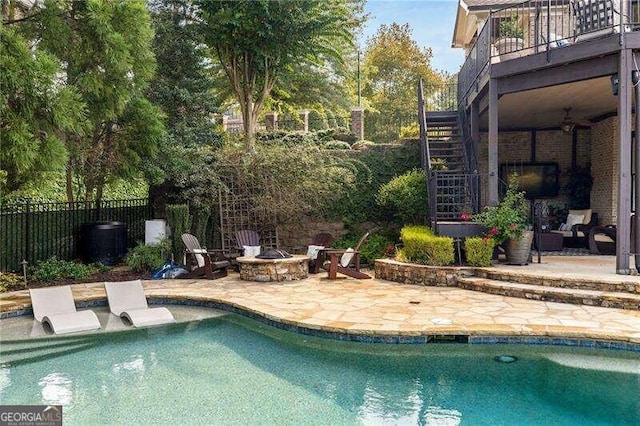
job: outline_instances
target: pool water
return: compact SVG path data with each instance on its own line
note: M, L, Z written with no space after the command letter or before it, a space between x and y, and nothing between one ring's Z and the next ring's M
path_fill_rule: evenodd
M343 342L292 334L232 314L219 317L147 329L31 341L28 352L18 344L3 342L0 375L0 401L4 404L62 404L64 424L112 423L123 424L328 424L541 425L640 424L640 355L636 353L580 348L497 345L436 344L426 345L391 345ZM515 356L515 362L498 362L494 359L502 355Z

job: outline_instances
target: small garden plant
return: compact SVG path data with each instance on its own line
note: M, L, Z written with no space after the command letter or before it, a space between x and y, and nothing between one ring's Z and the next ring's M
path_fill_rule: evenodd
M464 245L467 263L472 266L490 266L493 253L496 244L494 238L484 237L469 237L465 239Z
M455 259L453 242L453 238L435 236L431 230L425 226L405 226L401 231L401 238L403 242L403 248L398 255L399 260L414 263L435 266L444 266L453 264Z
M162 238L157 244L151 245L146 245L142 243L138 244L135 248L130 251L125 258L125 263L132 269L137 272L150 272L160 268L166 260L171 248L171 241L167 238Z
M98 265L89 265L58 259L54 256L44 261L37 262L31 270L31 279L38 281L49 282L63 279L80 280L85 279L99 271Z

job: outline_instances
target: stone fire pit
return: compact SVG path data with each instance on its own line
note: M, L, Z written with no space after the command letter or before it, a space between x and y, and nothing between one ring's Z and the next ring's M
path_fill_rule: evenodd
M294 255L290 258L270 259L263 259L245 256L239 257L236 260L240 268L240 276L241 280L263 282L300 280L308 277L308 264L310 257L303 255Z

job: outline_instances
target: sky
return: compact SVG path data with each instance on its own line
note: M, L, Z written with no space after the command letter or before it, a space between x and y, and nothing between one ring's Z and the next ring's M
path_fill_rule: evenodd
M367 0L365 10L369 15L360 43L364 46L368 37L374 35L382 24L390 24L395 22L401 25L408 23L413 32L413 38L420 47L428 47L432 49L433 56L431 64L434 69L453 73L458 72L464 60L464 49L452 49L451 44L458 0Z

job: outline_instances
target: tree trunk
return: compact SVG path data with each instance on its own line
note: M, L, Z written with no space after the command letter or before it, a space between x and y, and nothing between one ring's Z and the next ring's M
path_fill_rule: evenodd
M251 95L249 94L247 99L242 108L244 134L245 150L246 152L251 153L255 152L255 144L256 122L256 118L253 113L253 103L250 97Z

